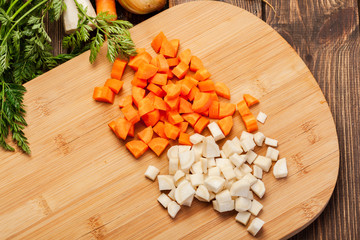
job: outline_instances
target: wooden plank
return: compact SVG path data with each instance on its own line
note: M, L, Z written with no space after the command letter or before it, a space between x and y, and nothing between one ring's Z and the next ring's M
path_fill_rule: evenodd
M319 239L323 238L338 239L358 239L360 235L359 223L360 203L358 193L360 189L359 184L360 180L359 175L360 168L358 161L360 154L360 143L359 139L360 125L360 112L359 108L360 102L360 66L359 61L360 57L359 32L359 4L356 0L348 1L294 1L285 1L276 0L271 1L280 17L275 17L273 12L266 7L266 22L279 32L298 53L307 65L317 80L329 103L337 127L340 149L340 168L337 186L328 206L320 217L308 228L293 239Z

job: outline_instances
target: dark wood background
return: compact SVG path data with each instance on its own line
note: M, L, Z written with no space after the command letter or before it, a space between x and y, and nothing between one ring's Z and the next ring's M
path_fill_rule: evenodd
M277 15L264 3L260 0L224 0L229 3L243 8L257 16L270 25L282 35L297 52L310 69L321 88L328 102L335 121L339 140L340 156L340 166L338 180L333 195L324 211L314 222L291 239L360 239L360 152L360 46L359 23L359 10L360 0L268 0L275 8ZM61 40L64 35L62 21L47 26L49 34L53 41L54 53L60 53L65 51L61 45ZM118 4L117 8L118 18L130 20L134 25L143 21L157 13L140 16L128 13ZM170 0L165 8L172 7L190 0ZM290 224L297 219L288 219Z

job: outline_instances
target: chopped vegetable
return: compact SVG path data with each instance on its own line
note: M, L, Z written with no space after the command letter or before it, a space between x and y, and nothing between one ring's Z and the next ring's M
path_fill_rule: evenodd
M148 148L148 147L145 143L140 140L132 140L125 144L126 148L132 153L135 158L138 158L144 154Z
M149 144L149 143L151 140L153 136L153 130L151 126L148 127L139 132L137 135L139 138L139 139L143 141L144 143Z
M113 104L115 95L114 93L109 87L105 86L103 87L95 87L94 90L93 95L93 99L100 102L104 102Z
M248 107L252 107L251 106L256 104L259 103L259 100L249 94L244 94L243 97Z
M149 165L145 173L145 176L151 180L154 181L159 173L160 171L159 169L151 165Z
M230 92L229 88L224 84L226 83L220 82L216 82L215 85L215 91L218 96L228 99L230 99Z
M267 116L266 114L260 111L257 117L257 121L261 122L263 125L265 123Z
M155 138L153 138L148 144L149 148L154 151L154 153L158 156L162 155L161 154L165 149L169 143L170 142L166 139L159 137Z
M119 59L115 59L111 72L111 78L119 80L121 80L122 77L127 64L127 61Z
M233 126L233 121L232 116L229 116L219 120L218 123L219 126L225 136L227 136L230 132Z

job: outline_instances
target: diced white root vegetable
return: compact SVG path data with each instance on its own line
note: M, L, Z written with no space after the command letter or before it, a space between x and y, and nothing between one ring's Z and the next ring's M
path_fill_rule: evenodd
M235 210L239 212L246 211L250 209L251 207L252 201L249 199L244 197L240 197L236 199L235 206Z
M262 146L265 139L265 135L263 133L259 132L258 131L255 135L254 133L254 142L255 142L257 146Z
M179 153L179 154L183 152L189 151L191 148L191 146L185 145L178 145Z
M250 183L246 180L240 179L232 184L232 186L230 190L231 195L233 196L237 196L246 197L248 196L248 192L250 189Z
M248 173L241 179L246 180L249 182L250 186L251 186L256 183L258 179L250 173Z
M168 194L169 198L173 200L175 200L175 188L173 188Z
M286 158L283 158L279 160L275 163L273 170L273 173L276 179L277 178L282 178L287 176L288 174L287 166L286 162Z
M220 168L223 167L233 167L233 166L230 160L226 158L217 158L215 159L216 163L216 166Z
M263 174L263 170L259 167L256 165L254 165L253 168L253 174L256 178L261 179L262 179Z
M221 166L220 169L224 176L226 180L230 180L236 178L236 176L234 172L233 167L227 166Z
M251 200L255 199L254 198L253 196L253 192L249 190L247 198Z
M227 140L223 146L222 149L225 154L227 157L228 158L235 153L240 154L243 152L242 148L234 144L231 140Z
M227 190L224 190L217 194L216 195L215 197L219 204L219 202L224 202L231 201L232 199L232 197L229 190L225 189Z
M264 196L265 192L265 187L264 183L260 180L258 179L256 183L251 186L251 190L260 198L262 198Z
M250 218L251 214L252 213L246 212L238 212L238 215L237 213L235 220L236 218L236 222L237 221L243 224L243 225L247 225L248 222Z
M269 146L267 149L266 156L267 157L273 160L273 161L277 161L278 160L279 152L278 150Z
M216 211L221 212L226 212L234 210L235 201L233 200L228 201L224 202L218 202L217 200L213 200L212 203L213 203L213 207Z
M206 184L204 184L207 188L210 191L216 194L216 193L220 192L223 188L225 183L225 179L221 177L217 176L210 176L206 178L204 182Z
M250 164L252 164L255 159L256 159L257 155L256 153L251 150L249 150L246 154L246 161Z
M241 144L239 138L235 136L232 140L232 141L237 147L241 148Z
M194 197L194 195L192 195L184 201L182 205L186 206L191 207Z
M185 177L185 173L183 171L179 170L177 170L174 176L174 181L177 182L184 177Z
M179 151L180 168L182 170L186 170L188 171L194 162L195 160L195 155L193 151L187 150L188 151L180 152Z
M264 113L260 111L257 117L257 121L258 121L263 124L264 124L267 118L267 115Z
M196 133L190 136L190 142L195 145L196 144L200 143L201 142L202 142L205 137L203 135Z
M254 218L247 229L247 231L249 231L254 237L257 234L264 224L265 222L262 220L258 218Z
M208 169L208 162L206 158L202 158L200 159L202 170L203 173L206 174Z
M220 153L221 158L227 158L227 157L224 152L225 151L221 150Z
M204 184L204 178L203 174L195 173L197 174L194 174L190 175L190 180L193 187L200 186L198 185Z
M263 170L266 172L268 172L270 168L272 163L271 159L263 156L258 155L255 161L254 160L254 164L258 166Z
M72 0L65 0L64 2L66 5L66 9L63 14L64 29L66 34L74 33L77 29L78 23L78 12L77 7L74 1ZM94 8L89 0L78 0L78 3L82 5L86 9L86 14L91 17L96 17L96 13ZM88 23L88 24L93 30L95 27L92 23Z
M202 168L202 164L200 160L199 162L196 162L192 165L190 171L191 169L191 173L195 174L200 173L198 174L202 174L203 170Z
M178 187L182 182L187 181L188 183L188 180L186 180L186 174L185 176L176 182L175 181L175 186Z
M173 190L171 189L175 188L173 177L174 176L168 175L158 175L158 179L159 189L160 191L167 190Z
M166 194L162 193L158 198L159 199L157 199L160 204L165 208L167 208L170 202L172 201Z
M187 199L195 194L195 191L191 184L187 181L183 181L175 190L175 199L178 204L183 205L183 204Z
M228 180L225 182L225 188L229 190L231 189L232 184L236 181L238 180L235 178L234 179Z
M209 136L208 136L204 138L203 156L205 156L207 158L215 157L219 157L220 155L220 151L219 147L216 143L213 137Z
M198 200L199 198L203 201L209 202L210 200L210 194L207 188L203 185L199 185L195 193L195 198L196 196Z
M262 210L263 206L261 203L254 199L253 198L252 203L250 209L248 211L255 216L257 216L261 210Z
M246 152L251 151L249 150L254 150L254 149L256 145L252 138L246 138L242 140L240 140L240 141L242 149Z
M209 169L213 167L216 167L216 163L215 158L207 158L207 162L208 168Z
M168 205L168 213L172 218L176 218L175 217L179 211L181 207L174 201L171 201Z
M242 165L241 165L239 169L241 170L244 175L247 173L251 173L252 171L251 167L249 165L245 164L244 164Z
M145 173L145 176L151 180L154 181L157 175L159 174L160 170L157 168L151 165L149 165Z
M179 168L179 159L177 158L170 158L169 161L169 174L175 174L176 172Z
M239 180L242 179L245 174L239 169L237 168L235 168L234 171L235 174L237 179Z
M190 174L186 174L185 177L186 180L190 182L191 181L190 177L191 175Z
M237 168L241 166L246 160L246 155L240 155L236 153L232 155L229 158L229 159Z
M269 146L276 147L277 147L278 143L278 141L277 140L266 137L265 140L265 144Z
M243 131L240 137L240 141L241 141L245 139L253 139L254 136L255 135L246 131Z
M212 192L208 192L210 193L210 201L214 200L216 196L216 194Z
M225 136L219 126L216 122L209 123L207 127L209 128L210 132L212 135L215 141L217 141L225 138Z
M179 155L179 149L178 145L173 145L175 146L170 147L168 151L167 152L167 156L169 160L172 159L178 159Z
M193 145L191 149L194 152L195 156L195 161L199 161L202 155L203 149L203 145L204 145L201 141L200 143Z
M208 171L208 176L220 176L220 168L218 167L211 167L213 168L209 168Z

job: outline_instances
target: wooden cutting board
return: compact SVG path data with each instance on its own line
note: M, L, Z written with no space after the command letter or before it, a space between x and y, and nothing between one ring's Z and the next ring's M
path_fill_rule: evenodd
M26 84L28 92L25 97L29 127L25 129L33 150L31 157L20 153L1 152L0 163L0 239L151 239L251 239L245 227L235 221L235 212L219 214L212 209L211 204L194 201L192 208L183 207L175 219L171 219L166 212L156 200L159 195L158 186L143 176L149 164L160 168L162 174L167 174L168 163L164 153L159 159L150 151L136 161L124 147L124 142L117 140L106 124L121 115L117 104L120 98L130 93L133 72L128 68L124 74L125 86L113 105L99 103L92 100L93 87L102 85L109 76L111 66L102 51L95 64L90 65L88 59L89 53L85 53ZM259 130L268 136L279 140L280 157L287 157L289 173L288 178L276 180L271 173L265 174L266 193L261 203L265 206L259 215L266 223L257 238L268 239L287 238L307 226L322 212L330 197L336 182L339 164L339 152L335 126L325 98L307 67L296 53L278 33L259 19L242 9L221 2L190 2L169 9L134 27L131 32L137 47L145 47L151 54L150 41L161 30L170 38L180 38L182 50L190 47L194 55L200 57L213 76L213 81L223 81L231 88L232 102L237 103L245 92L260 98L261 103L251 109L256 116L260 110L268 115L265 125L259 124ZM230 137L238 136L245 129L237 112L234 118L235 124ZM259 149L258 153L265 154L265 149Z

